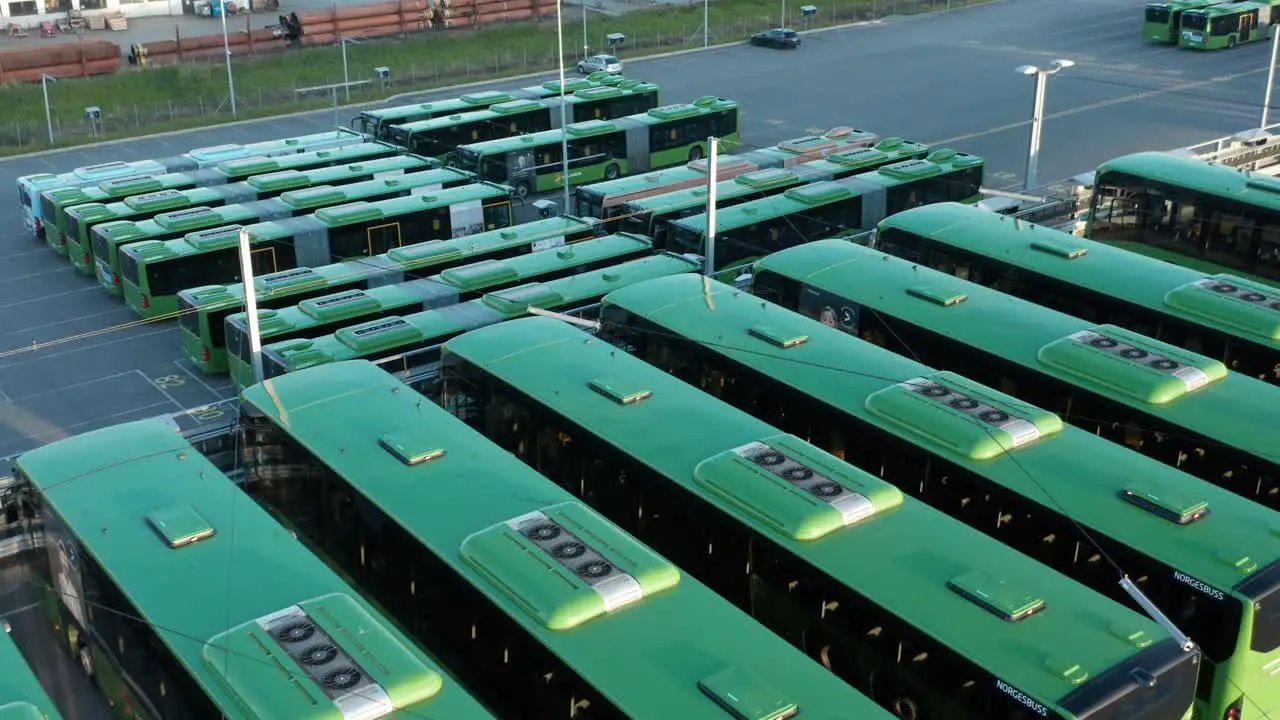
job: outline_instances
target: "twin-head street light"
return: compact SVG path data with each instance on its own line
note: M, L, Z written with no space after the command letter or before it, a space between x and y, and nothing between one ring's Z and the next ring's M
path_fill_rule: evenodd
M49 101L47 86L47 82L57 82L57 78L46 74L41 74L41 79L44 103L46 112L46 117L49 140L50 144L54 145L54 138L53 127L51 117L51 109Z
M350 102L350 85L348 69L347 52L347 46L350 44L361 44L365 38L344 36L340 38L340 42L342 55L344 86L346 101Z
M1057 59L1050 62L1048 69L1030 65L1019 66L1016 70L1023 75L1035 76L1036 81L1031 130L1025 176L1024 189L1029 192L1036 186L1036 180L1045 95L1047 77L1074 65L1073 60Z

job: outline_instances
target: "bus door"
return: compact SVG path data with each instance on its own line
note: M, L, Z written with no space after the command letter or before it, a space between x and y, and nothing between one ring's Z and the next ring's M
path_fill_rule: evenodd
M515 188L517 196L522 198L532 191L536 191L536 176L538 171L537 156L534 148L516 150L506 153L508 184ZM552 171L553 167L547 167L546 171Z
M251 250L251 264L255 276L259 276L276 272L279 270L278 266L276 248L271 245Z
M367 255L371 257L385 253L391 249L402 246L401 227L400 222L392 222L367 228Z
M1238 32L1239 43L1249 42L1255 20L1252 12L1246 12L1241 15L1239 19Z

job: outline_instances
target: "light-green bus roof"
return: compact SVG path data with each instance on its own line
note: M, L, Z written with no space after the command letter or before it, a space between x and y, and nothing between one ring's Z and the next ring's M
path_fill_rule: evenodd
M243 177L300 168L321 161L338 164L357 161L371 156L403 153L404 149L385 143L373 141L365 143L353 144L338 147L286 155L237 158L219 163L215 166L218 171L233 177Z
M492 718L489 713L285 529L162 420L153 419L112 426L52 443L19 457L16 467L34 484L46 504L64 520L89 556L95 559L197 683L229 719L326 718L341 714L316 684L308 683L305 668L272 646L251 644L262 635L254 621L294 606L327 606L343 619L363 628L357 639L339 627L324 628L361 657L363 669L386 688L405 713L454 718ZM223 648L243 648L245 652L228 652Z
M1280 388L1227 370L1217 361L1110 325L1097 325L856 244L837 240L823 240L780 251L755 262L755 272L774 272L827 291L1004 360L1129 407L1177 427L1190 430L1224 446L1236 448L1274 466L1277 447L1275 429L1280 418ZM1117 356L1091 360L1092 355L1078 356L1074 335L1086 331L1095 331L1203 372L1206 383L1195 390L1177 377L1130 363Z
M408 350L431 346L456 333L525 316L530 306L557 311L569 310L603 296L614 289L662 276L700 271L700 263L680 255L663 253L597 270L545 282L533 282L489 293L480 298L455 305L399 316L393 315L349 326L319 338L287 340L264 346L262 352L290 372L339 361L359 359L395 348Z
M879 228L901 230L1005 264L1017 267L1203 327L1213 328L1228 335L1280 352L1280 290L1231 275L1204 273L1046 227L960 203L936 203L894 214L880 223ZM1225 293L1214 288L1223 283L1241 291ZM1241 294L1251 292L1261 297L1255 301L1241 298Z
M698 582L577 501L569 494L382 370L366 362L346 362L271 380L244 391L243 402L272 419L280 428L494 604L629 718L682 720L727 720L726 711L701 693L697 682L731 667L767 683L779 698L799 706L802 715L877 719L891 716ZM554 629L548 621L566 590L545 583L574 583L541 564L524 574L523 548L489 550L490 564L480 572L479 541L518 516L564 507L618 552L608 559L623 565L643 561L668 567L673 583L664 589L648 590L642 598L613 613L588 615L573 629ZM410 466L383 448L389 437L443 451L437 458ZM553 610L535 616L521 590L544 610Z
M1225 592L1280 559L1274 511L1081 429L1065 424L1055 415L952 373L941 372L734 288L714 281L708 289L700 279L680 276L653 280L609 293L602 307L620 307L675 335L701 342L707 348L841 413L845 413L1082 524ZM896 411L903 406L893 402L910 382L936 381L1034 423L1037 431L1032 442L1020 445L997 430L986 430L974 419L945 412ZM1187 525L1178 525L1122 498L1125 490L1152 493L1188 506L1207 503L1208 514ZM761 327L769 327L776 337L805 339L784 349L754 333Z
M363 138L360 134L345 128L339 128L333 131L276 139L246 144L230 143L193 149L187 155L204 165L231 159L297 152L298 148L327 145L339 142L355 143Z
M1223 0L1170 0L1165 2L1150 2L1146 4L1145 8L1155 8L1168 9L1176 11L1190 9L1206 7L1222 1Z
M885 507L855 524L803 542L777 528L777 505L769 504L768 520L743 508L761 499L738 496L732 500L706 489L717 460L724 462L733 449L784 435L778 430L652 366L562 322L538 316L470 332L446 343L444 363L457 356L590 432L625 456L631 457L850 588L1044 704L1055 705L1075 689L1069 674L1051 668L1076 666L1094 676L1139 652L1135 639L1153 643L1168 637L1155 623L896 490L791 435L779 441L871 497L884 498ZM1047 609L1011 623L951 590L947 583L974 572L1006 580L1008 592L1025 593L1043 601ZM602 382L631 394L650 393L638 402L621 403L594 388ZM900 504L887 501L890 492Z
M412 116L424 112L435 114L462 112L485 107L491 104L524 98L546 97L560 93L560 82L556 80L537 85L519 89L509 93L502 91L484 91L427 103L419 103L365 111L361 115L377 119L381 124L395 118ZM567 78L565 85L566 92L571 92L592 87L621 85L627 81L621 76L598 72L583 78Z
M1254 173L1249 171L1164 152L1141 152L1115 158L1098 166L1095 177L1095 187L1106 181L1106 173L1115 172L1154 180L1170 185L1275 211L1280 211L1280 178ZM1238 3L1219 6L1225 8L1236 8L1247 3Z
M0 668L4 669L0 676L0 718L7 720L63 720L61 715L6 629L0 627ZM7 627L5 619L0 616L0 625Z
M532 99L514 98L510 100L490 105L485 109L447 115L438 115L429 119L393 126L412 135L474 122L495 121L513 115L551 107ZM570 104L600 100L607 97L618 97L634 94L658 92L659 86L647 83L637 83L625 88L619 87L598 86L579 89L564 99Z
M1223 2L1196 9L1189 9L1184 12L1202 14L1210 17L1235 15L1257 9L1274 7L1280 4L1280 0L1272 0L1268 2Z

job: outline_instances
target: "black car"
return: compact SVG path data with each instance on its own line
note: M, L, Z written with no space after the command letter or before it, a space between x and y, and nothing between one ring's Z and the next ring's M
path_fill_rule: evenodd
M799 48L801 40L797 32L787 29L771 29L752 36L751 41L752 45L780 48Z

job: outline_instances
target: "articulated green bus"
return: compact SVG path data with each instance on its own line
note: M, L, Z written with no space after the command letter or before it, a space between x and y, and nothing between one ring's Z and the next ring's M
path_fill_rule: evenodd
M1101 165L1096 171L1086 231L1087 237L1211 273L1230 271L1260 278L1272 285L1280 286L1280 178L1166 153L1146 152L1119 157Z
M294 306L259 311L259 334L262 343L278 344L289 340L314 338L334 333L342 328L395 315L420 312L480 299L485 294L532 282L543 283L601 269L652 254L652 243L648 238L626 234L618 234L581 241L558 249L535 252L506 259L490 259L446 269L428 278L364 289L350 289L301 301ZM240 389L253 383L246 312L226 316L224 330L228 370L233 381Z
M716 209L720 211L754 200L777 195L786 189L818 181L834 181L900 162L922 158L929 152L928 146L890 138L875 147L862 148L831 154L822 159L787 167L746 172L716 185ZM625 203L618 214L620 225L625 231L651 236L658 247L669 247L668 236L672 222L705 212L708 198L706 186L650 196Z
M442 362L442 405L663 554L901 718L1009 720L1036 717L1105 719L1190 717L1200 652L1186 652L1155 623L908 496L896 488L587 334L552 318L528 318L468 333L447 343Z
M347 326L331 334L315 338L289 340L262 347L263 375L268 379L319 365L357 359L374 361L386 371L407 377L430 368L438 361L442 344L452 338L474 329L526 316L532 307L564 313L593 314L593 308L603 296L618 288L658 277L701 271L701 264L697 259L668 253L663 253L589 272L546 282L532 282L485 294L479 299L402 316L392 315L380 319Z
M60 633L122 717L257 720L281 718L423 717L477 720L494 718L463 687L198 452L162 419L118 425L57 441L19 457L16 467L44 518L49 577L56 593L49 602Z
M449 115L484 109L492 105L519 99L537 100L560 95L560 82L550 81L540 85L509 91L482 91L434 102L413 104L365 111L351 120L351 126L366 135L385 141L391 140L391 127ZM627 81L624 77L600 71L583 78L570 78L565 82L565 94L593 87L616 86Z
M543 100L514 100L492 105L483 110L437 117L427 120L391 127L391 141L418 154L444 159L452 155L458 146L561 128L560 97L550 97ZM645 112L659 105L659 87L633 80L617 86L587 88L564 98L567 122L581 122L589 120L609 120Z
M503 717L536 720L701 720L817 718L887 719L891 716L680 569L405 385L366 362L345 362L294 374L245 391L242 416L250 493L292 525L452 669ZM452 716L432 712L429 717L452 720Z
M1280 548L1270 530L1274 512L1061 421L1057 416L949 372L940 372L728 286L676 277L654 280L611 293L601 302L601 337L714 396L889 481L911 495L1100 592L1140 610L1118 584L1120 576L1093 541L1203 650L1196 703L1201 718L1256 717L1257 708L1275 707L1280 695L1264 669L1280 655Z
M149 221L120 221L103 224L93 229L92 263L80 269L86 274L96 272L100 284L110 292L121 292L119 269L121 248L142 241L162 241L179 239L197 231L234 224L245 225L312 214L323 208L358 202L373 202L424 194L471 184L475 179L473 174L451 168L437 168L420 172L335 186L321 185L287 191L274 198L219 206L198 206L158 213ZM78 256L72 255L73 263L79 267Z
M1201 8L1184 10L1181 15L1179 47L1203 50L1232 48L1240 44L1270 39L1273 28L1273 14L1280 0L1245 1L1214 4Z
M607 228L612 231L617 228L623 204L651 196L690 188L706 184L708 160L704 159L642 175L603 181L575 188L575 204L580 215L605 220ZM781 142L775 146L742 153L719 155L717 161L717 181L730 180L742 173L771 168L784 168L822 158L832 154L871 146L880 140L875 133L847 127L836 127L820 135L809 135Z
M933 270L928 267L846 242L824 241L766 257L756 265L755 287L765 298L819 319L834 312L836 326L892 350L983 383L1061 415L1066 421L1274 509L1280 506L1280 468L1275 429L1280 418L1280 388L1228 370L1220 362L1113 325L1088 322Z
M1150 2L1145 5L1142 32L1144 39L1169 44L1175 44L1179 42L1182 13L1187 10L1197 10L1216 4L1222 0L1167 0L1162 2Z
M0 616L0 666L4 671L0 678L0 717L15 720L62 720L62 716L11 637L9 623Z
M402 246L372 257L311 267L303 267L255 277L256 297L260 311L283 307L343 290L363 290L419 278L483 258L495 260L522 255L595 237L597 230L595 223L569 216L560 216L448 240L434 240ZM234 283L185 288L177 295L181 342L185 355L200 369L211 374L228 370L224 326L225 318L244 309L244 284Z
M836 181L821 181L787 190L781 194L747 202L716 213L714 271L745 264L776 251L832 235L871 230L887 216L919 205L953 201L978 203L984 172L983 159L946 148L932 152L928 158L904 161ZM707 253L706 212L671 221L664 245L655 243L658 248L682 252Z
M732 145L739 140L739 108L737 102L707 95L690 104L669 105L610 121L595 120L570 124L567 128L459 146L456 165L489 181L510 184L519 198L563 186L563 140L567 136L570 182L585 183L651 171L702 158L706 153L706 138L713 136Z
M68 256L78 269L87 268L89 273L93 272L92 230L94 226L109 222L129 220L135 222L150 219L163 212L171 212L197 206L216 207L277 197L285 192L323 185L350 183L397 176L438 168L440 163L432 159L405 154L356 163L301 171L289 170L250 177L242 182L181 190L168 189L129 196L119 201L108 203L91 202L69 207L63 213Z
M68 188L45 191L41 196L45 207L46 241L59 254L67 254L65 209L88 202L95 202L165 189L175 190L243 182L252 176L292 169L297 170L342 165L400 154L403 150L391 144L371 142L284 156L243 158L225 161L211 168L155 176L127 177L103 182L96 189Z
M250 253L255 276L299 268L315 267L342 260L377 256L413 241L462 237L484 231L509 227L512 222L511 188L491 183L473 183L422 195L413 195L372 202L357 202L323 208L311 214L247 225L231 225L187 234L182 238L165 241L142 241L126 245L119 250L123 295L128 305L144 318L173 314L177 309L177 293L184 289L240 281L239 232L247 228L253 248Z
M875 246L882 251L1092 322L1110 323L1222 361L1230 370L1280 385L1280 290L1225 274L1210 275L1034 224L960 204L944 203L915 208L890 217L879 225Z

